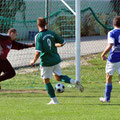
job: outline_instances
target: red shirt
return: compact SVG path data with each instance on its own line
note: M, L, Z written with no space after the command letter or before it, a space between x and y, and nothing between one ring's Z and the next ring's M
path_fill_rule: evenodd
M12 41L9 35L2 33L0 33L0 58L2 59L6 59L8 54L10 50L10 49L14 49L18 50L31 47L34 47L34 44L33 43L27 44L22 43L14 41Z

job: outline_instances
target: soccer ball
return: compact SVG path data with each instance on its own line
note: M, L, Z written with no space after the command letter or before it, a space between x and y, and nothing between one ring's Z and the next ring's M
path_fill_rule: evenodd
M65 88L64 84L60 83L57 83L55 87L55 91L58 93L60 93L64 92Z

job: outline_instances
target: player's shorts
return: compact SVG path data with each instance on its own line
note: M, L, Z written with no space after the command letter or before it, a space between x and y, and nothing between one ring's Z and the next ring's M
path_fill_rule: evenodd
M120 75L120 67L118 70L118 74Z
M60 64L58 64L50 67L46 67L40 66L41 74L42 79L46 79L47 78L51 79L52 77L52 75L56 75L61 76L62 74L60 66Z
M110 74L108 75L113 75L115 71L119 69L120 67L120 62L112 63L109 61L107 61L106 66L106 73Z

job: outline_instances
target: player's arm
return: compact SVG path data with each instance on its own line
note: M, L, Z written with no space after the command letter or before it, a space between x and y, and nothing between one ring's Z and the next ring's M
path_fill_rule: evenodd
M102 60L106 60L107 58L105 55L110 51L113 45L114 44L108 44L107 46L101 55Z
M114 41L114 36L112 32L110 32L112 31L108 32L108 37L107 35L108 43L108 44L105 49L101 55L102 60L106 60L107 58L105 55L110 51L113 45L115 40Z
M37 60L39 57L42 50L42 48L41 41L39 37L37 37L39 38L35 37L35 49L36 49L34 58L30 63L30 65L34 65L34 64Z
M57 47L61 47L65 45L66 43L66 42L63 38L58 35L59 34L54 33L55 37L55 43L56 41L55 46Z
M14 41L12 41L12 48L10 49L14 49L18 50L26 48L34 47L36 45L33 43L26 44Z
M55 46L57 47L61 47L65 45L65 44L56 43Z
M34 58L30 63L30 65L34 65L35 61L36 62L40 55L40 53L41 52L37 51L36 50Z

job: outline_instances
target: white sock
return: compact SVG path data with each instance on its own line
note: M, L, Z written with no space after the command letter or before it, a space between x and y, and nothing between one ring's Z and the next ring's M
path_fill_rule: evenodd
M75 85L75 80L74 79L70 79L70 83L74 85Z

